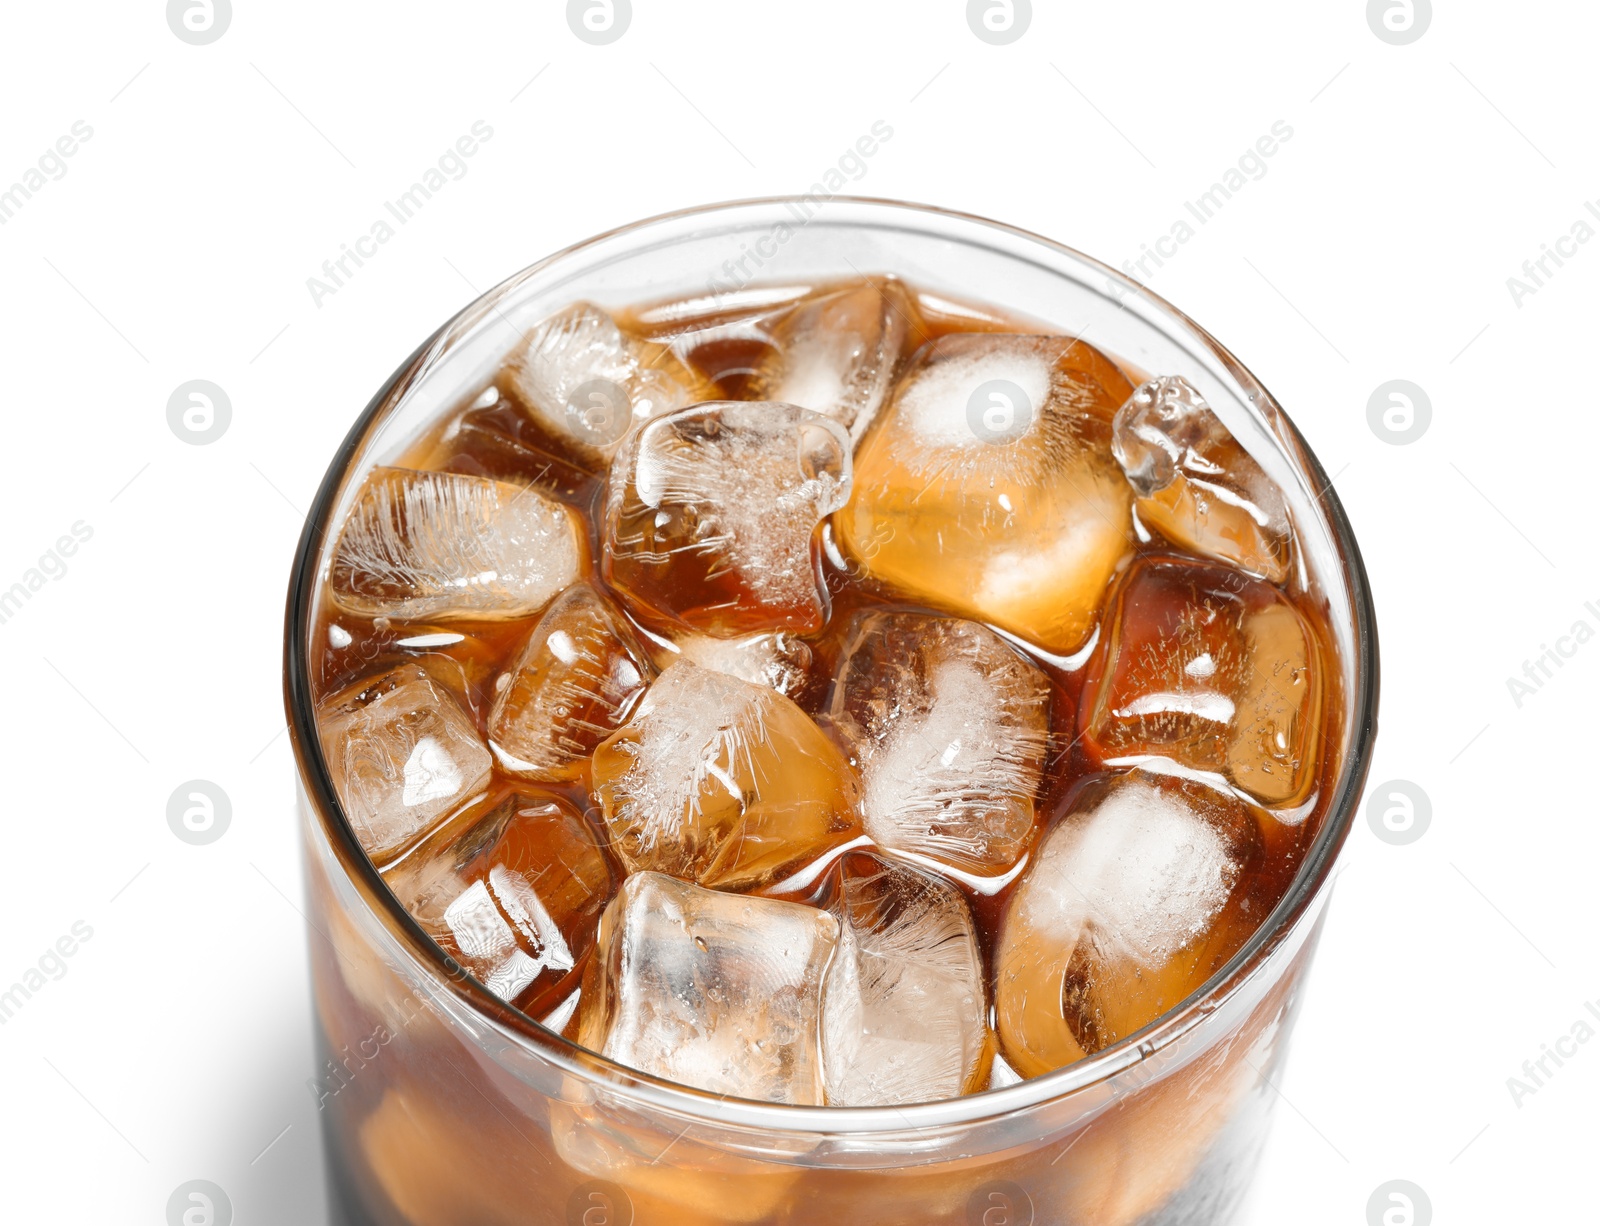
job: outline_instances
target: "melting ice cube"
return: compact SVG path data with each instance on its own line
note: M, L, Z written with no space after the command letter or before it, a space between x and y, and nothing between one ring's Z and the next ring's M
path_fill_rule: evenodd
M536 490L480 477L381 467L372 472L343 525L331 562L329 587L334 603L346 611L405 620L454 617L511 618L536 613L559 591L576 579L585 555L575 512Z
M380 865L416 842L486 785L491 767L489 752L455 698L419 665L405 665L381 676L364 680L325 700L318 708L319 732L336 791L364 848Z
M578 969L592 947L601 912L612 893L612 873L585 820L565 800L533 793L515 793L498 802L461 831L453 826L403 859L384 874L397 896L428 933L494 993L535 1016L576 987Z
M489 720L490 741L504 770L527 779L554 781L579 777L598 743L617 729L642 694L654 669L627 620L589 585L579 583L560 595L543 614L505 676Z
M1048 738L1050 686L1043 673L991 631L973 622L908 613L872 613L859 616L848 631L832 703L832 718L850 742L862 767L864 828L878 844L928 856L972 873L995 874L1015 864L1032 836L1035 794L1041 779Z
M880 1106L935 1101L980 1088L987 1077L991 1049L984 965L970 911L957 889L927 873L864 851L843 858L840 896L834 910L840 924L840 940L826 982L822 1034L827 1103L838 1106Z
M680 661L671 664L651 686L629 721L595 751L593 770L594 788L616 853L630 871L655 870L729 890L757 886L859 833L859 785L844 755L800 708L777 692Z
M1110 418L1133 390L1120 371L1092 347L1064 337L958 333L922 347L897 385L892 401L855 456L854 495L834 524L843 547L869 574L937 606L1001 627L1056 653L1073 652L1091 633L1111 575L1132 548L1131 492L1109 453Z
M1137 496L1135 507L1144 524L1182 547L1231 562L1280 584L1288 572L1293 537L1283 494L1223 424L1194 387L1180 377L1157 378L1139 387L1115 415L1112 448Z
M1279 807L1301 804L1315 783L1321 710L1319 652L1313 630L1292 603L1272 585L1220 566L1168 558L1145 558L1128 568L1107 608L1108 633L1086 670L1083 723L1085 744L1104 760L1117 761L1149 755L1166 756L1195 769L1219 773L1267 805Z
M702 404L653 420L631 438L617 455L610 478L604 529L604 564L607 581L646 617L727 638L763 630L816 631L823 626L829 606L821 577L817 527L826 516L843 505L850 489L850 443L842 425L810 410L786 404L730 401Z
M1254 818L1238 798L1189 780L1134 771L1091 782L1080 791L1066 817L1044 838L1008 905L996 954L996 1013L1003 1052L1016 1071L1029 1078L1079 1059L1137 1031L1191 994L1238 949L1263 917L1242 906L1238 888L1260 856L1261 838Z
M838 420L858 440L879 411L890 390L896 370L910 339L923 331L913 299L897 279L883 277L808 297L784 313L769 328L775 348L752 383L755 398L797 404Z
M544 429L556 436L571 454L597 468L602 468L631 427L708 395L706 387L665 347L632 338L623 333L609 314L592 304L579 302L536 324L508 365L510 389Z
M820 1105L824 1098L818 1035L823 977L838 938L838 923L829 913L801 904L707 890L652 871L631 875L603 916L596 959L583 987L579 1042L632 1068L715 1093L783 1103Z

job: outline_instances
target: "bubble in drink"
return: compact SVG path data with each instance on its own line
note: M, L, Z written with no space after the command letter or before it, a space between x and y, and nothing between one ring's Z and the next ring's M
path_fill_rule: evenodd
M968 334L944 336L920 350L897 385L893 400L855 457L854 495L835 523L841 544L868 575L923 601L1001 627L1052 652L1067 653L1079 647L1093 628L1109 578L1131 549L1130 490L1109 454L1110 418L1133 390L1121 372L1095 349L1064 337ZM991 419L983 397L1000 383L1014 390L1002 397L1005 417Z
M651 686L629 721L597 749L593 762L594 791L615 852L630 872L658 871L726 890L759 886L859 834L859 785L845 757L803 710L777 692L680 661L671 664Z
M1263 803L1275 807L1299 805L1312 789L1322 702L1319 654L1314 633L1300 612L1273 586L1235 571L1184 559L1148 558L1135 563L1123 577L1108 606L1106 638L1086 671L1083 724L1085 744L1104 760L1114 762L1159 754L1199 770L1217 772Z
M1169 376L1144 383L1116 413L1111 447L1136 494L1135 509L1146 526L1180 547L1234 563L1277 584L1286 578L1292 551L1291 526L1282 493L1187 380Z
M647 423L618 453L610 476L604 526L604 576L642 616L726 638L763 630L818 631L830 608L820 572L819 524L848 497L851 478L850 439L839 423L807 409L777 403L728 401L697 405Z
M837 1106L892 1106L950 1098L983 1087L992 1050L983 962L971 913L958 890L930 874L870 853L853 851L842 859L840 896L833 909L841 934L826 981L822 1025L822 1045L827 1104Z
M993 874L1005 871L1020 857L1032 836L1035 800L1047 748L1049 683L1043 674L992 631L974 622L916 614L879 612L858 616L847 634L831 709L832 720L851 745L862 774L864 829L880 846L924 855L967 872Z
M886 400L908 337L921 332L916 305L901 282L894 278L880 278L807 298L783 314L770 328L775 348L752 382L753 398L796 404L831 417L860 439Z
M822 980L838 939L838 923L829 913L800 904L709 890L651 871L630 875L603 915L596 956L585 979L579 1033L582 1044L632 1068L718 1094L782 1103L820 1105L823 1100L823 1074L818 1052Z
M486 786L492 765L489 751L455 698L420 666L412 663L358 683L322 702L318 709L319 732L333 782L348 819L366 851L380 866L413 844Z
M533 489L479 477L381 467L373 472L351 509L334 550L328 585L334 603L348 612L401 619L438 618L512 618L537 613L558 592L576 579L586 556L575 512Z
M503 770L522 779L555 781L581 777L597 744L616 730L643 693L653 669L639 639L624 617L587 583L570 587L548 607L505 675L489 721L490 743Z
M593 945L600 915L612 892L612 873L588 825L568 803L556 797L520 791L507 797L459 831L456 823L385 873L389 886L428 933L492 992L534 1016L554 1005L576 986L578 970Z
M1261 837L1255 821L1242 800L1192 781L1134 770L1084 785L1064 818L1046 835L1008 905L995 955L996 1017L1004 1056L1023 1077L1033 1077L1085 1057L1137 1031L1196 991L1240 946L1264 916L1246 907L1241 886L1260 857Z

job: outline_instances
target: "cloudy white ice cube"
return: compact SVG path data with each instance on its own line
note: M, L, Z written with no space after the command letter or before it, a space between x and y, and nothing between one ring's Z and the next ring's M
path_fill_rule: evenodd
M850 743L862 772L864 829L881 846L927 856L961 870L982 874L1001 873L1020 857L1031 834L1048 739L1050 685L1042 672L992 631L974 622L902 612L879 612L859 616L848 633L832 700L831 718Z
M902 284L892 277L865 282L806 298L779 317L771 327L775 350L756 375L755 387L758 398L801 405L839 421L858 440L876 416L892 386L900 356L914 330L915 305Z
M401 619L510 618L534 614L577 577L585 553L575 512L534 489L481 477L397 468L378 468L371 474L343 524L330 564L329 589L335 604L348 612Z
M1079 1059L1131 1034L1186 997L1237 948L1259 916L1245 915L1232 896L1260 846L1259 831L1244 804L1229 794L1180 777L1135 770L1097 779L1081 787L1068 814L1044 837L1008 905L996 953L996 1015L1006 1058L1023 1076L1033 1076Z
M811 646L792 632L778 631L725 639L703 634L681 633L657 645L654 657L663 669L675 659L682 658L706 669L771 689L793 699L807 689L813 658Z
M863 851L844 857L839 900L833 910L840 923L840 939L827 978L822 1033L827 1102L836 1106L893 1106L955 1097L982 1084L990 1051L984 966L971 913L957 890L933 875Z
M508 365L510 388L527 411L577 457L596 467L603 467L630 428L700 397L698 381L667 349L636 340L623 333L609 313L590 303L578 302L534 325Z

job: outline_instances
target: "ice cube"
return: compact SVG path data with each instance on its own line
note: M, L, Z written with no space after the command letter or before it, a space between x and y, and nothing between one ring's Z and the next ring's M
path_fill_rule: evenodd
M509 389L543 428L562 442L569 453L596 470L602 469L630 428L657 415L707 397L708 388L664 346L627 337L608 313L591 303L578 302L535 325L506 366Z
M662 669L680 657L700 666L753 684L765 686L798 702L811 688L812 649L805 641L786 630L745 636L737 639L720 639L707 635L684 633L675 636L652 654Z
M328 648L321 653L320 693L344 688L360 679L413 662L420 664L436 681L458 697L474 722L492 706L493 685L504 656L504 646L481 633L468 633L460 624L396 623L387 618L346 617L329 623Z
M1315 784L1321 710L1321 680L1316 636L1307 621L1276 587L1220 566L1166 558L1145 558L1128 569L1107 609L1108 632L1086 669L1082 722L1086 747L1111 762L1151 755L1166 756L1194 769L1220 773L1261 802L1275 807L1300 805Z
M533 489L479 477L395 468L375 469L350 510L333 553L328 585L335 605L348 612L401 619L469 617L491 619L519 617L536 613L558 592L577 578L585 554L578 518L572 510Z
M1180 377L1163 377L1142 384L1119 410L1114 420L1112 449L1136 494L1135 508L1143 524L1181 547L1226 560L1280 584L1288 573L1292 541L1290 521L1281 491L1229 431L1194 387Z
M829 913L800 904L707 890L652 871L629 876L602 918L596 957L584 986L579 1035L582 1044L634 1069L714 1093L789 1104L820 1105L823 1101L823 1075L818 1053L822 979L838 938L838 923Z
M833 911L840 924L839 943L826 979L822 1020L822 1046L827 1103L834 1106L894 1106L949 1098L980 1088L987 1081L991 1049L984 967L971 914L959 891L934 876L866 852L852 852L842 860L840 896Z
M384 873L393 891L423 928L492 992L534 1016L553 1007L577 986L579 970L593 945L600 915L613 890L612 873L592 831L571 805L552 795L516 791L472 818L464 830L455 822Z
M855 456L854 495L834 524L845 550L872 576L930 604L998 626L1056 653L1072 652L1092 631L1109 578L1132 548L1131 491L1109 452L1111 417L1133 390L1119 370L1091 346L1064 337L958 333L922 347L897 385L893 399Z
M723 401L699 405L650 421L619 451L610 474L604 530L604 577L647 619L653 615L682 627L728 638L763 630L819 631L830 607L821 574L817 525L846 502L851 480L850 441L842 425L805 408L776 403Z
M752 382L752 398L796 404L834 418L858 440L879 411L910 337L921 338L922 330L912 298L896 278L878 278L806 298L769 325L775 348Z
M318 708L319 733L335 789L362 845L380 867L413 844L485 787L491 770L490 753L456 699L419 665L407 664L375 678L366 679L323 701Z
M1031 837L1037 791L1047 750L1050 689L1046 676L990 630L971 621L898 612L859 614L847 633L830 715L853 749L862 772L864 829L879 845L927 856L966 871L987 875L1003 872L1018 860Z
M593 760L594 793L601 806L614 851L629 871L654 870L728 890L767 884L785 871L859 834L859 784L843 754L797 705L777 692L680 661L671 664L651 686L627 723L598 747Z
M550 604L503 678L489 721L490 743L503 769L525 779L553 781L575 779L583 773L596 746L622 723L643 692L653 670L636 634L623 616L589 585L579 582Z
M602 475L578 463L565 440L546 428L503 388L492 385L445 427L432 447L419 455L416 467L492 478L521 486L534 484L568 503L581 506L591 501Z
M1092 780L1075 796L1065 817L1045 837L1007 906L996 954L996 1014L1003 1053L1022 1076L1032 1077L1096 1052L1139 1030L1194 992L1235 953L1264 915L1246 906L1244 884L1260 857L1261 839L1256 822L1242 800L1194 781L1137 770Z

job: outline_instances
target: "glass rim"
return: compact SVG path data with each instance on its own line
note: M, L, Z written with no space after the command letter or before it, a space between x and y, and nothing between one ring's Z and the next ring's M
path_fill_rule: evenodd
M1284 896L1232 958L1187 997L1139 1030L1091 1056L1012 1086L901 1107L800 1106L728 1097L667 1080L614 1061L565 1038L494 995L450 958L401 905L359 842L336 794L317 730L308 655L322 546L352 462L404 383L423 369L441 339L483 304L566 258L620 237L686 220L711 220L743 211L784 210L811 200L803 194L739 199L675 210L619 226L567 246L514 273L458 310L403 361L363 409L332 457L306 518L292 563L285 620L285 702L291 739L302 784L340 865L387 911L376 919L408 944L412 958L460 1001L567 1074L601 1083L616 1094L719 1126L818 1134L884 1135L975 1124L1060 1100L1114 1076L1167 1048L1203 1021L1259 971L1303 916L1328 880L1360 806L1376 736L1380 675L1376 615L1361 553L1345 511L1321 463L1281 404L1227 348L1177 307L1108 265L1080 251L1020 227L937 206L875 197L831 196L820 206L831 212L857 213L856 224L911 216L993 232L1089 266L1124 293L1148 302L1166 320L1211 352L1250 396L1254 410L1286 429L1297 453L1287 457L1314 482L1310 496L1331 534L1350 599L1355 685L1347 697L1353 740L1325 811L1323 824Z

